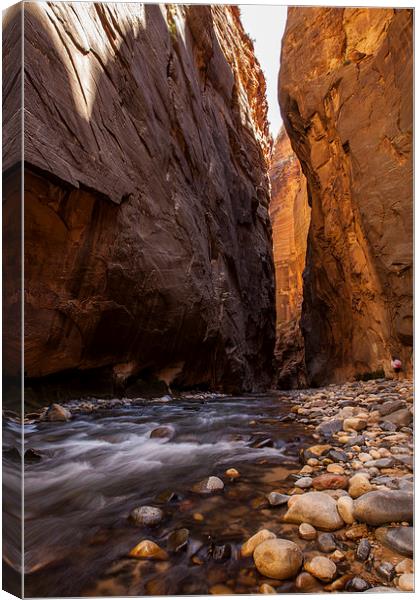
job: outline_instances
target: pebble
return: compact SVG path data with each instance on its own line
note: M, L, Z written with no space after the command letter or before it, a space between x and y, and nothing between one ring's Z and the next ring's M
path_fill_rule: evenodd
M143 526L152 526L156 525L162 521L164 515L162 510L156 507L148 506L141 506L143 507L138 507L132 510L130 514L130 518L136 525Z
M316 578L313 577L310 573L306 572L301 572L297 577L295 581L295 587L300 591L308 592L318 588L319 584Z
M403 591L409 592L414 591L414 574L412 573L408 573L401 575L398 579L398 588Z
M395 570L397 574L401 574L412 573L414 572L414 564L412 559L405 558L396 565Z
M304 563L304 569L316 578L322 581L326 582L330 582L334 577L336 573L336 566L334 562L327 558L323 556L316 556Z
M270 585L266 583L263 583L259 588L259 593L266 594L277 594L277 592L275 588Z
M353 499L349 496L343 496L337 500L337 509L343 521L347 524L352 525L355 521L353 512L354 506Z
M317 490L342 489L347 488L348 484L348 478L342 475L325 473L320 475L312 480L312 486Z
M349 485L348 492L352 498L358 498L363 495L369 492L373 489L371 484L367 476L361 473L356 473L349 481Z
M331 473L341 475L345 473L345 471L344 467L336 463L328 464L326 469L328 473Z
M161 548L158 544L150 540L143 540L138 544L129 552L129 556L135 558L155 560L167 560L168 556L167 552Z
M365 538L361 540L360 541L357 547L356 553L356 557L359 561L364 562L368 559L371 551L371 547L370 543L368 539Z
M167 541L167 547L169 551L174 552L178 552L183 549L188 545L189 538L189 534L190 534L189 530L185 528L180 528L182 529L175 530L169 534Z
M230 468L225 471L225 476L231 479L232 480L238 479L240 476L240 474L238 470L234 468Z
M344 523L337 510L337 505L336 501L326 494L319 492L309 492L300 496L297 496L293 503L289 503L289 508L284 517L285 522L300 524L305 522L310 524L317 528L333 531L342 527Z
M289 501L290 497L291 496L283 494L273 491L267 495L267 497L268 501L271 506L280 506L285 504Z
M296 486L302 489L306 489L311 487L312 485L312 478L310 477L304 477L299 479L295 482L295 486Z
M343 430L346 432L357 431L357 432L362 430L366 428L368 422L364 419L355 417L349 417L344 420L343 425Z
M347 591L356 592L363 592L369 589L370 585L363 579L359 577L354 577L347 583L346 588Z
M276 535L272 532L266 529L262 529L252 536L242 545L241 550L241 555L244 557L251 556L258 545L269 539L275 539Z
M222 480L218 477L214 476L211 476L197 483L192 487L192 491L196 493L201 495L205 495L215 493L220 491L224 489L224 484Z
M280 580L287 579L294 576L299 570L303 561L303 556L301 550L294 542L283 539L268 539L257 546L254 551L253 556L256 567L261 574L267 577Z
M370 525L379 525L394 522L406 521L411 522L413 518L413 494L400 490L396 491L392 490L378 490L364 494L355 500L354 505L354 514L356 519Z
M302 523L299 527L299 535L302 539L307 540L312 540L316 539L317 535L317 532L315 528L311 525L307 523Z
M392 563L388 562L382 562L384 563L380 563L376 568L376 571L380 577L385 579L390 582L393 578L395 573L394 565Z
M333 552L336 548L336 542L333 534L329 533L320 533L317 540L318 546L321 551L325 553L329 553Z

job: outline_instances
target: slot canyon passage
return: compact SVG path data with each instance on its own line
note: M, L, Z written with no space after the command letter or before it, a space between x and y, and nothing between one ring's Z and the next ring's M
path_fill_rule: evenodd
M284 125L274 140L268 126L265 78L237 6L153 4L26 3L9 11L3 23L5 235L4 359L5 391L3 420L4 522L3 564L6 589L19 595L22 568L26 597L166 595L413 590L412 187L412 56L413 13L411 9L337 8L289 8L280 56L271 57L279 71L279 102ZM20 188L17 93L22 76L17 65L22 10L24 27L24 256L19 256ZM15 273L24 262L24 413L19 412L20 355L17 324L21 295ZM20 548L20 465L24 462L24 549ZM392 358L401 360L401 370L391 368Z

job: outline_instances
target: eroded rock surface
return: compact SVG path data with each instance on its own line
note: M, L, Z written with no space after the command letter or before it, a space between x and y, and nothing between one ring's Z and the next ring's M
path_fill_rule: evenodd
M273 246L276 282L276 341L277 383L280 387L287 388L303 387L306 383L306 377L304 361L304 346L299 324L301 312L303 289L303 281L302 277L305 264L307 237L310 218L310 209L307 196L307 184L298 159L292 149L286 132L283 127L275 142L270 166L271 196L270 211L273 233Z
M284 124L308 182L309 201L312 207L304 285L302 325L305 344L307 374L311 384L345 380L355 375L389 369L391 355L399 355L408 375L411 368L412 340L412 11L403 9L309 8L289 8L286 31L283 40L279 95Z
M72 384L90 372L97 388L104 375L114 394L139 378L228 390L255 389L270 385L274 338L274 290L267 165L271 141L267 127L264 79L235 7L43 3L25 5L26 202L25 211L25 370L30 379L70 373Z

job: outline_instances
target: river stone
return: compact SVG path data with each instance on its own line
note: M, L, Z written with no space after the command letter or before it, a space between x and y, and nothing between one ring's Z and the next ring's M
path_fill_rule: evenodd
M319 581L315 578L309 573L303 570L296 578L295 583L295 587L300 591L306 592L313 591L320 587Z
M356 431L360 431L366 428L368 422L364 419L355 417L349 417L343 421L343 430L346 432Z
M355 592L363 592L369 589L370 585L363 579L359 577L354 577L347 583L346 587L346 591Z
M412 422L413 416L409 410L405 409L401 409L386 416L386 421L394 424L398 426L408 426Z
M263 583L259 588L259 593L264 594L277 594L277 592L275 588L270 585L266 583Z
M315 528L311 525L307 523L302 523L299 527L299 535L302 539L307 540L312 540L316 539L317 535L317 532Z
M389 562L383 562L376 567L376 571L378 575L382 578L386 579L387 581L391 581L395 575L395 569L393 564Z
M312 487L317 490L324 490L345 489L348 485L348 478L342 475L325 473L315 477L312 481Z
M283 580L294 576L299 570L302 564L303 558L302 552L294 542L283 539L270 539L263 542L256 547L253 556L256 567L262 575L275 579Z
M251 556L258 545L267 540L276 538L276 535L272 532L266 529L262 529L255 534L251 537L242 545L241 550L241 555L245 557Z
M311 458L318 458L323 455L325 454L331 449L331 445L325 444L318 444L320 445L315 445L308 448L304 450L303 454L305 459L307 460Z
M297 497L292 504L289 500L289 508L283 519L287 522L298 524L306 522L317 528L329 531L333 531L342 527L344 523L337 510L337 503L329 496L320 492L309 492Z
M168 559L168 555L166 551L162 549L159 545L154 542L150 540L143 540L138 544L130 551L129 556L135 558L157 560L164 560Z
M174 428L170 426L160 426L151 431L150 436L150 438L169 438L173 437L174 433Z
M364 593L378 593L376 594L383 593L395 593L398 591L395 589L383 586L377 586L366 590L364 590Z
M337 509L339 514L345 523L351 525L354 523L354 517L353 512L354 508L353 503L353 499L349 496L343 496L337 500Z
M174 552L178 552L186 547L188 543L189 539L189 534L190 534L189 530L185 528L180 528L182 529L175 530L170 533L167 539L167 547L169 551Z
M400 576L398 580L398 588L403 591L409 592L414 591L414 574L412 573L408 573Z
M336 463L328 464L326 469L328 473L332 473L338 475L343 475L345 471L344 467Z
M414 571L414 564L412 559L406 558L405 558L396 565L395 570L397 574L413 573Z
M312 485L312 478L310 477L304 477L299 479L295 482L295 486L300 488L302 489L306 489L311 487Z
M198 494L205 495L214 493L223 490L224 484L222 480L218 477L214 476L211 476L197 483L192 487L192 491Z
M325 553L329 553L333 552L336 548L336 543L333 534L329 533L322 533L318 535L317 543L320 550Z
M231 479L232 480L238 479L240 476L240 474L238 470L234 468L230 468L225 471L225 476Z
M379 413L381 416L385 416L390 414L401 409L407 408L406 407L406 403L402 400L390 400L379 406L378 409Z
M322 581L327 582L331 581L334 577L336 573L336 567L335 563L326 557L322 556L315 556L307 562L305 562L304 567L305 570L318 579Z
M348 490L349 494L352 498L357 498L367 493L372 491L372 486L368 478L365 474L361 473L357 473L349 480L349 486Z
M339 419L335 419L324 422L317 426L316 430L320 433L326 437L331 437L335 433L336 433L342 429L343 420Z
M49 408L46 415L47 420L53 422L63 422L71 420L72 415L70 411L64 407L58 404L54 403Z
M267 495L268 502L269 502L271 506L280 506L285 504L289 501L290 497L290 496L273 491Z
M380 542L401 555L409 557L413 557L413 545L414 541L413 536L413 527L404 527L386 528L380 527L375 532L375 536Z
M333 461L334 462L345 462L349 459L347 453L342 450L337 449L333 449L328 452L327 457Z
M132 510L130 514L130 518L136 525L145 526L152 526L156 525L162 521L163 517L163 511L157 507L147 506L141 506L143 507L138 507Z
M380 525L392 522L412 521L413 517L413 494L400 490L396 491L392 490L379 490L366 493L354 501L354 515L357 520L372 525Z
M365 538L361 540L360 541L357 547L356 553L356 557L359 561L364 562L369 558L371 547L369 540Z

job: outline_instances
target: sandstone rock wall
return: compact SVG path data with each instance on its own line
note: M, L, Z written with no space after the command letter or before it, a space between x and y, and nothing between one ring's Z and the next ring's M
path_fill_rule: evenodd
M183 386L203 386L222 390L257 389L270 384L274 338L274 294L267 164L271 142L267 125L264 79L235 7L88 3L25 4L26 101L25 172L25 366L28 379L68 376L73 383L80 378L136 394L135 380L163 380Z
M402 359L406 372L410 373L412 350L412 230L412 11L404 9L306 8L290 8L282 49L282 62L279 83L279 97L285 126L308 181L308 193L312 207L304 285L302 325L305 342L306 362L310 382L317 384L383 369L387 372L391 355L396 354Z
M283 127L275 142L270 169L270 177L272 192L270 211L273 234L273 244L276 284L276 348L275 352L277 366L276 377L278 386L286 388L304 387L306 382L303 338L299 327L303 292L303 281L302 277L305 266L307 239L310 215L307 193L307 183L298 159L292 149L286 132Z

